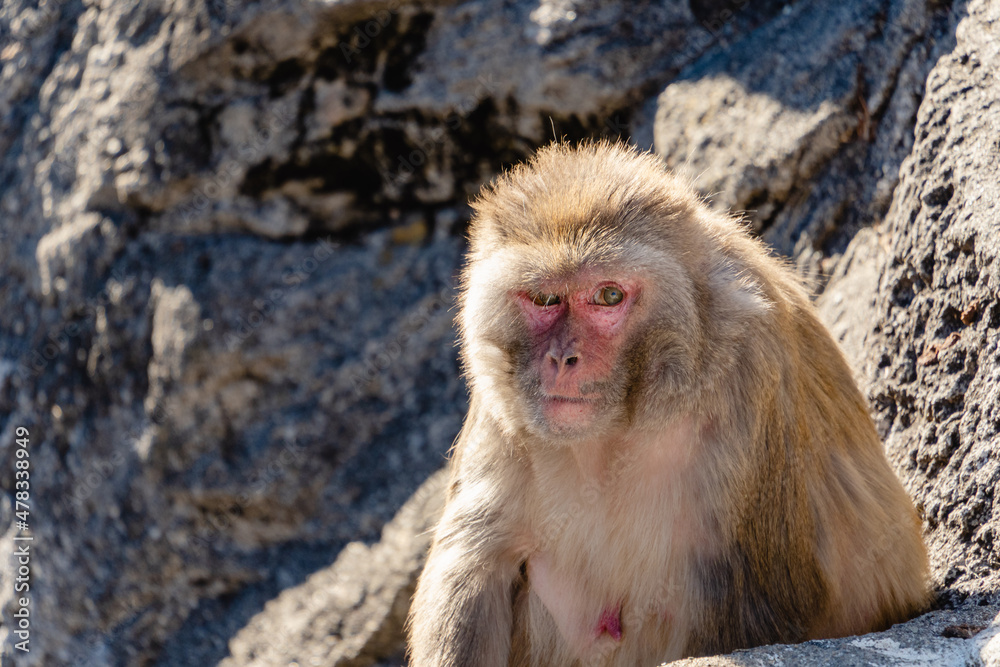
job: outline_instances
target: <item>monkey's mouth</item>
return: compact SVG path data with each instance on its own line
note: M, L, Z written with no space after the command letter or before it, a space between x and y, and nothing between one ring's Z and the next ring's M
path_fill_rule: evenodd
M544 395L541 399L545 402L559 402L574 403L587 404L596 402L596 399L592 397L573 397L554 395Z
M588 425L593 421L597 411L598 401L593 397L564 396L545 394L540 401L541 414L549 429L553 429L557 432L571 432Z

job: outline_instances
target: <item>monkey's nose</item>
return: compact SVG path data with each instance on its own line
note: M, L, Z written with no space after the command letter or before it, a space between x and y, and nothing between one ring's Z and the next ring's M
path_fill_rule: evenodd
M547 355L551 362L555 365L558 370L561 370L567 367L574 366L579 360L579 356L577 353L573 352L560 353L550 350Z

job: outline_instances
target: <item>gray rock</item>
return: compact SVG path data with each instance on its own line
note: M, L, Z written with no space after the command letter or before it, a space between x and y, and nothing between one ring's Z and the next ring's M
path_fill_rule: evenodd
M857 229L884 215L897 179L898 166L912 146L912 129L925 75L941 50L950 48L952 25L930 4L906 0L848 3L800 2L786 8L779 17L728 46L719 46L684 70L657 98L655 117L655 149L673 169L691 179L699 191L721 209L737 212L781 254L794 257L804 277L819 282Z
M1000 47L992 35L1000 17L1000 5L983 1L970 3L967 15L958 26L956 49L940 59L928 78L927 91L917 119L914 148L900 170L900 181L887 217L872 233L855 238L820 304L829 323L842 335L866 387L888 454L924 516L936 584L956 593L996 596L1000 586L1000 509L994 495L1000 483L1000 346L1000 267L995 259L1000 251L1000 186L995 176L1000 167L995 134L1000 125L1000 87L994 74L1000 66Z
M276 244L251 238L180 240L151 235L128 249L114 269L122 279L90 320L84 313L77 322L80 331L39 375L13 373L7 383L53 390L45 410L52 424L39 424L39 399L13 408L7 427L27 423L37 434L33 453L39 521L34 528L37 542L51 545L38 551L38 571L52 571L33 597L42 641L23 664L101 664L108 653L122 664L145 664L162 651L168 658L199 631L199 619L215 612L201 603L240 593L265 599L330 561L348 540L371 539L427 475L437 469L459 426L465 399L452 349L451 277L458 260L459 243L450 237L424 247L395 244L387 233L364 248L314 243ZM223 658L225 649L224 628L214 629L222 645L188 652L190 664ZM91 593L81 598L80 581L88 581ZM86 389L69 383L75 372Z
M924 665L928 667L995 667L1000 664L1000 611L997 606L972 606L960 610L932 612L883 632L839 639L811 641L796 645L775 645L735 652L726 656L680 660L669 663L673 667L770 667L774 665L786 665L790 667L838 667L848 665Z
M424 483L384 529L380 541L371 547L359 542L349 543L331 566L313 575L303 584L285 590L237 634L230 643L231 656L220 663L220 667L261 667L294 661L304 665L317 664L341 667L367 665L397 652L411 596L430 544L433 528L441 513L448 474L441 470Z

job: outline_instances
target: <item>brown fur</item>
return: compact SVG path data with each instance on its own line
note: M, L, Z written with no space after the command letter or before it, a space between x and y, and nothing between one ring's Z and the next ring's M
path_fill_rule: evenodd
M412 665L637 665L758 645L869 632L910 617L928 603L926 557L912 503L890 468L850 370L793 274L730 218L712 212L653 156L606 142L575 148L554 144L502 177L476 202L462 296L462 359L473 394L469 414L454 451L449 499L410 612L410 645ZM640 277L656 288L643 291L630 315L638 322L611 372L600 383L602 420L583 437L546 434L536 418L537 389L526 325L511 295L544 284L570 284L585 272ZM609 605L619 604L622 638L586 635L596 614Z

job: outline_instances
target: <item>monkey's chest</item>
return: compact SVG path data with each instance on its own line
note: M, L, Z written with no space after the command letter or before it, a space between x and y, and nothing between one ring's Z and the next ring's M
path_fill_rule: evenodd
M695 440L696 420L682 417L647 441L597 442L551 453L538 453L533 459L534 478L529 548L527 554L528 610L534 664L568 664L619 665L651 664L681 655L688 631L688 620L696 610L690 568L711 538L705 535L706 518L697 500L705 482L692 471L692 444Z
M555 625L566 646L581 655L597 644L607 645L623 640L622 602L627 595L626 591L614 591L615 586L602 585L598 577L582 577L558 565L551 554L540 552L530 557L527 563L527 570L530 593Z
M589 502L582 498L568 504L552 503L545 526L535 532L536 549L526 561L529 592L527 613L534 628L546 627L556 636L538 659L564 665L578 659L595 664L635 664L639 660L656 660L668 656L681 631L678 619L686 617L684 595L686 566L690 549L685 523L651 507L602 508L598 497ZM664 498L644 498L645 503L662 503Z

